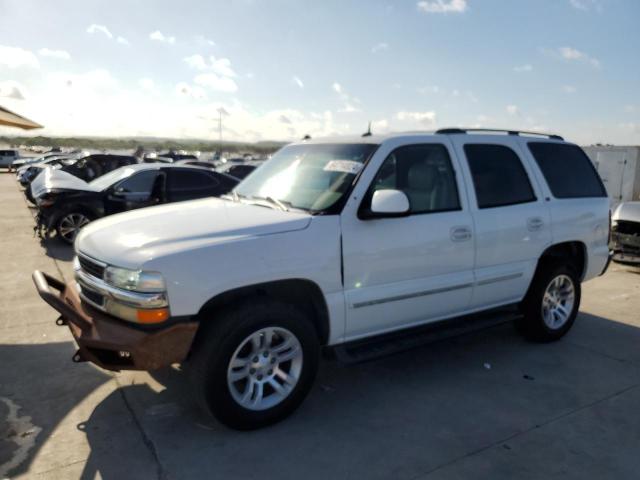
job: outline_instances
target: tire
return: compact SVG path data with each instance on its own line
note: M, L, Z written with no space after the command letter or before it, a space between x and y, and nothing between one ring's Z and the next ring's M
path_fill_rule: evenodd
M199 332L188 366L198 402L203 409L228 427L240 430L252 430L273 424L292 414L308 394L317 373L320 348L316 330L308 318L293 306L269 300L260 300L256 302L247 302L243 306L226 310L214 319L204 320L203 331ZM257 338L261 345L258 349L251 340ZM279 393L273 387L273 381L280 385ZM258 391L263 394L258 402ZM283 372L290 381L285 382ZM231 377L241 377L234 382ZM292 385L291 379L298 378ZM233 359L235 367L230 366ZM293 356L299 351L299 357ZM278 360L294 357L290 360ZM249 397L242 402L249 392Z
M68 245L73 245L76 237L82 227L89 223L92 219L89 215L81 211L72 210L66 212L59 217L55 224L56 233L58 238Z
M521 305L522 317L516 321L517 328L528 339L541 342L548 342L557 340L564 336L572 327L578 312L581 296L581 288L579 279L575 271L571 266L562 264L541 264L533 278L532 283Z

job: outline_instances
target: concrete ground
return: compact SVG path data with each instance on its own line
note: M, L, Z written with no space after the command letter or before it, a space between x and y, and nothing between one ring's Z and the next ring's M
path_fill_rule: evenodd
M0 411L0 478L164 479L199 478L411 479L502 478L639 478L640 458L640 270L614 265L606 275L584 285L582 310L572 331L560 342L543 345L527 343L508 324L357 366L323 361L315 387L301 408L288 420L264 430L247 433L234 432L201 415L193 403L185 376L173 368L161 372L112 374L87 364L71 364L74 347L69 331L54 324L56 313L39 299L31 282L30 273L37 268L69 278L71 251L54 241L43 243L33 236L33 218L11 174L0 174Z

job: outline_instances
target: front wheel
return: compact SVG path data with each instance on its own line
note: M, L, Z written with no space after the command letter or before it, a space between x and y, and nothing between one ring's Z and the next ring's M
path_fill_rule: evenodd
M90 217L81 212L72 211L61 216L56 225L56 232L59 238L68 244L72 245L81 229L83 227L90 222Z
M581 289L580 282L574 270L569 265L541 265L535 275L528 292L521 306L523 316L517 322L518 329L529 339L546 342L559 339L569 331L574 322L578 312L581 296Z
M319 356L319 343L315 329L307 317L290 305L269 301L260 301L224 312L217 318L203 321L213 323L203 325L190 362L191 375L199 402L203 408L229 427L242 430L251 430L272 424L291 414L305 398L311 387L317 371Z

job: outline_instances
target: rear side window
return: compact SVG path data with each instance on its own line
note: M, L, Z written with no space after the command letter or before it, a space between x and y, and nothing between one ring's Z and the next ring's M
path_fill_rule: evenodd
M584 151L577 146L565 144L538 142L530 142L528 146L544 176L555 198L607 197L606 191L594 167Z
M176 169L171 169L169 176L168 190L171 201L180 201L201 198L216 195L219 182L206 172Z
M480 144L466 144L464 149L472 176L479 209L492 208L530 202L537 200L526 172L517 154L510 148L502 145Z

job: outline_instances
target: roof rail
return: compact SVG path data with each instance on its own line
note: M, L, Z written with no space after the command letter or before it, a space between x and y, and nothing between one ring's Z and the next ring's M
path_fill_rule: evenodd
M480 128L444 128L436 131L435 134L465 134L471 132L507 133L509 135L513 135L518 136L522 134L529 135L543 136L552 139L564 141L564 138L559 135L528 131L502 129Z

